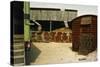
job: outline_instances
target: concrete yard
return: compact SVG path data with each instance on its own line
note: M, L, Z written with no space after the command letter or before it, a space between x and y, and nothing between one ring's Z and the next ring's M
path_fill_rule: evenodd
M68 63L77 62L92 61L96 61L97 59L96 55L97 56L96 52L97 53L96 51L95 51L91 53L86 56L82 55L78 55L78 53L77 52L73 52L71 48L72 47L72 43L59 43L52 42L48 43L33 43L35 47L37 47L41 52L37 57L35 61L30 64L54 64L61 63L59 64L64 63Z

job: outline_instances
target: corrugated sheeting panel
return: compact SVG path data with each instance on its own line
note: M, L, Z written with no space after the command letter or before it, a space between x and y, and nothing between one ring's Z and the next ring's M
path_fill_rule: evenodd
M83 54L86 53L87 54L92 51L96 50L97 44L97 17L93 15L85 15L83 16L77 17L76 19L72 20L72 39L73 45L72 46L74 51L80 51L78 52ZM81 39L84 38L82 39L86 38L90 38L90 39L87 39L90 41L84 40ZM86 37L83 37L80 35L84 35L85 33ZM83 51L85 52L81 51L80 47L81 49L82 47L82 51L83 49L86 51ZM93 42L91 42L91 39L92 37ZM88 48L87 47L86 45L90 45ZM85 43L87 44L82 44ZM85 48L87 48L86 50Z
M92 17L85 17L81 19L81 24L91 24L92 20L91 22Z
M37 10L33 9L35 10L30 10L30 19L33 20L51 20L64 21L70 21L76 17L77 15L77 11L71 10L72 11L68 10L67 11L53 10L44 10L40 9L39 11L39 9Z
M70 21L74 19L75 17L76 19L77 13L76 11L75 11L68 11L68 21Z

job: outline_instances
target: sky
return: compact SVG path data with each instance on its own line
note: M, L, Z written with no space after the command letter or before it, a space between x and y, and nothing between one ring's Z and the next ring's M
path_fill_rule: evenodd
M64 4L56 3L52 3L38 2L30 2L30 7L32 7L36 8L34 7L39 8L60 8L62 10L67 9L71 9L78 10L78 15L76 16L79 16L89 14L97 15L98 11L97 6L93 5L84 5L70 4Z

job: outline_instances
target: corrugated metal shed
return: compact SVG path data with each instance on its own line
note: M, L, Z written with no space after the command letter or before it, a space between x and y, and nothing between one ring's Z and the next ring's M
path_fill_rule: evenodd
M80 16L76 18L71 21L72 25L72 40L73 44L72 49L75 51L79 51L80 49L79 50L81 43L81 39L83 35L87 35L85 36L89 35L89 37L93 37L92 38L94 42L92 42L92 47L91 45L90 49L87 49L91 51L96 49L97 45L97 16L93 15L82 15L84 16ZM91 35L92 36L90 36L90 35ZM83 42L83 41L82 40L82 42ZM84 42L85 42L85 41L84 40ZM89 44L89 41L88 42ZM85 48L86 48L86 47L85 46Z

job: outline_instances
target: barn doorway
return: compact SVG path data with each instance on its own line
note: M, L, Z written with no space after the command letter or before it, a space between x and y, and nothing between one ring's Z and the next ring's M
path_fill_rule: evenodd
M24 19L23 21L24 18L23 5L24 2L17 1L13 1L12 3L11 1L11 62L10 60L12 66L13 65L20 65L18 64L24 65Z

